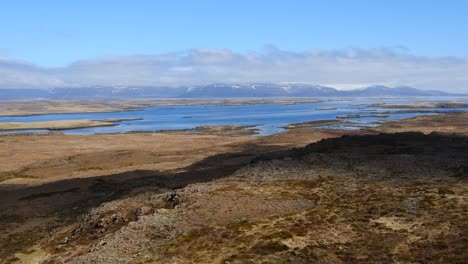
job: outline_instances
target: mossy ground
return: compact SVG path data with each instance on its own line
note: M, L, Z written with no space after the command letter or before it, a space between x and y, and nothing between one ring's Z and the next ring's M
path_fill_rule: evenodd
M176 259L181 262L206 263L283 263L313 263L328 260L332 263L387 263L391 262L414 263L421 261L435 263L461 263L467 258L463 248L466 243L466 206L463 201L445 196L445 194L460 193L456 184L439 182L390 184L384 181L361 180L357 178L328 177L316 180L289 180L274 181L261 187L261 195L266 195L265 190L274 190L279 183L283 188L281 193L270 193L276 198L292 199L292 197L312 200L315 205L291 214L280 214L260 220L244 220L223 225L206 225L189 231L155 248L153 254L160 256L150 261L164 262ZM349 188L358 182L358 188ZM244 195L243 190L238 195ZM311 195L308 190L316 195Z

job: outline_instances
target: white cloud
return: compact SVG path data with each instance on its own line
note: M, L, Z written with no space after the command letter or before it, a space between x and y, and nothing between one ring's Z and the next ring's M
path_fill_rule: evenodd
M241 82L302 82L334 86L338 88L351 88L373 84L396 85L408 85L423 89L434 89L459 92L468 92L468 59L448 57L426 57L413 55L403 48L359 49L349 49L325 51L317 50L310 50L302 52L289 52L270 46L261 52L238 53L227 49L196 49L157 55L113 56L77 61L68 66L59 68L45 68L23 62L0 57L0 88L15 87L47 87L70 86L120 85L170 86Z

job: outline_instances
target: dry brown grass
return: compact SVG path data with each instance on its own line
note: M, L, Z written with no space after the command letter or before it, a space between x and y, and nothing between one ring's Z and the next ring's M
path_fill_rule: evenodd
M73 129L95 127L112 126L116 125L112 122L107 121L87 120L64 120L62 121L54 121L32 122L0 122L0 130L6 131L11 130L32 130L36 129L57 130Z

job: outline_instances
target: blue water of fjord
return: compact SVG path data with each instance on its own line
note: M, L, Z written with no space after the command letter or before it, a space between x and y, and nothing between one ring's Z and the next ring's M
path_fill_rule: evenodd
M43 115L0 117L0 122L30 122L64 120L75 120L84 119L99 120L113 118L142 118L140 120L117 122L115 126L64 130L65 134L122 133L134 131L151 131L189 129L204 125L249 125L256 126L259 130L259 135L268 135L285 131L282 127L292 123L299 123L309 121L335 119L340 115L358 114L365 117L345 119L350 122L334 125L327 128L353 129L376 126L380 121L406 118L434 113L409 113L391 114L387 117L373 117L369 115L390 111L404 110L406 109L390 109L370 106L375 103L406 103L440 101L444 102L454 100L461 102L468 102L468 97L447 98L433 97L425 98L378 98L374 99L364 98L322 98L320 103L304 103L287 105L275 104L259 104L230 106L226 105L169 106L157 106L136 110L119 112L103 113L44 114ZM427 110L450 111L456 110L468 111L468 108L432 108ZM19 132L43 132L47 130L16 131ZM317 110L321 108L337 108L333 110Z

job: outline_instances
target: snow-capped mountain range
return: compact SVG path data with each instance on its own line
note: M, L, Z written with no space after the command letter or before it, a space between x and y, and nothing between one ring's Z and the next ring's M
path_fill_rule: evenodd
M253 84L217 84L179 87L110 87L100 86L76 88L30 89L0 89L0 100L21 99L120 99L165 98L251 98L292 97L378 97L387 96L394 97L417 96L440 96L459 95L439 91L427 90L422 90L407 86L391 87L380 85L375 85L358 89L350 90L341 90L326 86L296 83L289 84L255 83Z

